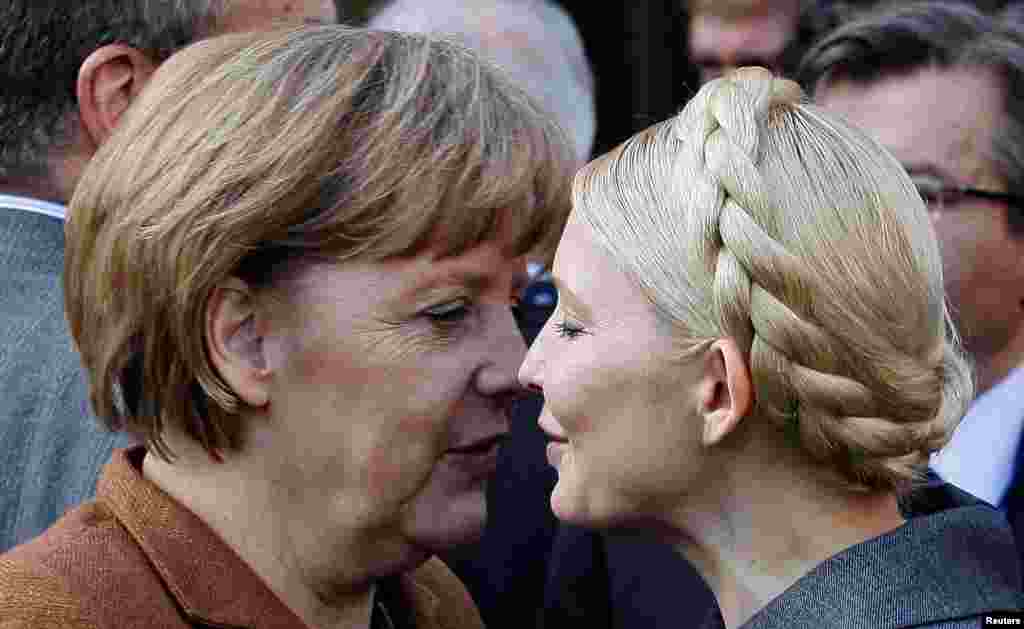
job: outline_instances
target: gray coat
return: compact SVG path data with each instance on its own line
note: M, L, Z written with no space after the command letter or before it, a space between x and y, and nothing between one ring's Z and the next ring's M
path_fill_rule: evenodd
M0 552L37 535L54 522L68 508L92 496L100 467L107 461L113 448L128 445L127 437L104 432L88 409L86 380L67 330L63 306L62 282L64 237L63 220L22 210L0 207Z
M889 533L851 547L820 564L755 615L742 629L812 629L832 628L855 629L896 629L914 627L953 629L983 626L986 613L1024 610L1020 568L1012 533L1002 513L961 490L935 479L900 502L907 524Z

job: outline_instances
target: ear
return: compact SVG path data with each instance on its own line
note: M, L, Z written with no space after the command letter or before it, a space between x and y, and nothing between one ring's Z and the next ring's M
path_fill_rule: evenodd
M121 116L138 95L157 67L156 63L140 50L123 44L110 44L93 51L85 60L79 70L76 92L81 123L93 147L97 148L105 142L117 125Z
M743 353L732 338L723 338L715 341L705 353L702 377L699 390L699 411L703 420L703 445L707 447L718 444L738 427L739 423L750 411L752 404L752 384L749 369Z
M269 400L269 372L266 359L264 338L266 325L266 315L258 306L257 301L248 285L237 278L230 278L215 289L209 300L206 311L206 347L212 363L220 375L241 401L252 407L265 407Z

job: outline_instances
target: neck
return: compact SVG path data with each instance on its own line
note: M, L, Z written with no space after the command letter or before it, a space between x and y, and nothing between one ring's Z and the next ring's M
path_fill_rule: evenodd
M1007 377L1011 371L1020 365L1024 359L1024 324L1011 341L1001 350L990 355L975 354L976 366L976 379L977 395L984 393Z
M30 197L46 201L68 205L82 173L95 152L97 148L88 140L78 137L75 141L61 150L52 153L47 167L19 173L10 173L5 176L0 176L0 193Z
M727 627L739 627L799 579L825 560L847 548L895 529L904 522L893 494L870 496L842 496L826 489L804 470L799 471L784 463L762 463L757 465L734 465L732 474L700 497L688 496L685 505L670 516L676 549L692 563L714 592Z
M4 194L31 198L66 205L68 201L68 196L62 192L59 186L50 182L42 180L16 180L0 179L0 194Z
M322 524L319 529L301 516L302 506L280 500L271 483L236 455L225 456L225 463L213 463L201 448L181 443L169 443L178 456L172 465L148 453L143 462L143 475L196 515L220 536L309 628L369 627L376 574L358 568L360 553L351 551L355 537L331 528L329 542L315 536L325 533L328 527Z

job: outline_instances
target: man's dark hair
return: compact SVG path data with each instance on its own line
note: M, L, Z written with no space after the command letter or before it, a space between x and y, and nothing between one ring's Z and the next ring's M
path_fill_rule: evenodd
M221 13L226 0L0 0L0 179L45 178L48 174L48 162L53 153L62 149L73 139L76 118L70 114L76 109L76 85L80 65L93 51L106 44L121 43L135 47L160 63L176 50L210 33Z
M989 72L997 82L1002 92L1003 117L995 130L987 158L1013 195L1024 194L1024 30L1011 22L982 13L972 6L960 2L932 1L887 6L851 20L824 37L809 50L801 62L798 73L801 83L810 90L841 81L868 84L894 76L908 75L927 68L975 70ZM1008 213L1010 227L1014 234L1024 235L1024 208L1015 208Z
M836 3L825 0L801 0L800 10L795 33L783 50L780 57L780 64L783 75L787 77L796 78L804 53L816 42L836 28L857 7L848 3Z

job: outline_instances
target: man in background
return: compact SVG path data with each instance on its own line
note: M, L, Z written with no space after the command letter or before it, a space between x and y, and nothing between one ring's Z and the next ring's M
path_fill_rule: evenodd
M66 328L62 292L64 213L80 174L161 62L187 44L214 34L264 28L276 23L331 22L338 20L333 0L77 0L1 0L0 5L0 249L0 487L0 552L33 537L54 522L66 509L93 495L98 471L113 448L125 445L123 438L103 431L88 410L86 381Z
M692 0L689 5L690 15L688 34L690 60L699 70L701 83L721 76L730 69L743 66L762 66L781 74L789 74L788 70L793 65L787 54L797 39L804 0Z
M1024 206L1024 33L1005 19L986 16L970 5L951 2L932 2L902 6L896 5L845 24L809 51L800 74L822 106L840 114L881 141L908 170L927 203L941 249L945 287L965 347L976 362L978 395L947 447L933 458L932 467L946 480L1007 511L1020 548L1024 550L1024 478L1020 444L1024 415Z

